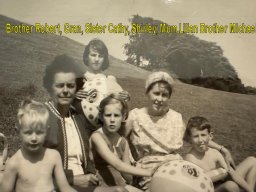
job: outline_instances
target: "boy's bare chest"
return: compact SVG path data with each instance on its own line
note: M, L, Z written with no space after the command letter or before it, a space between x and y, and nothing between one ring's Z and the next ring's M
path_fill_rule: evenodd
M48 182L52 177L53 170L54 168L52 163L48 162L43 162L45 161L33 163L26 161L22 161L24 162L20 162L20 164L18 174L19 174L18 176L19 182L23 182L29 184L29 183L33 183L35 184L39 182L39 183Z
M216 168L216 160L214 159L217 159L213 156L208 155L204 156L200 161L199 159L201 167L206 171L208 171L212 170Z

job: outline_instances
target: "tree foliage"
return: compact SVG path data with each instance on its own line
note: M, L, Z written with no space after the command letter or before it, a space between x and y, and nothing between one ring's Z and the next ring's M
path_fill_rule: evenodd
M148 33L131 33L129 37L130 42L124 45L126 55L128 55L127 62L137 66L143 67L149 69L149 70L163 68L175 74L180 79L185 82L216 89L235 92L246 93L245 88L240 79L236 71L227 58L223 54L222 48L215 43L202 40L197 37L196 36L184 33L159 33L155 35ZM162 22L149 17L142 17L138 15L134 15L129 21L143 26L148 25L153 25L158 26L158 30L159 32L159 27ZM143 61L147 61L147 65L143 65Z

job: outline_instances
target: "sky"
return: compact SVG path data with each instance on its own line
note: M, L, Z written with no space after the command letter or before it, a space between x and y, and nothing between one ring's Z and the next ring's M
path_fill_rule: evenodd
M256 1L254 0L196 0L72 0L46 0L42 1L28 0L0 0L0 14L34 25L37 22L55 25L59 23L62 25L67 22L74 25L83 25L86 23L105 25L112 23L117 24L130 25L128 20L132 15L139 14L140 16L151 17L167 23L176 25L180 23L188 23L196 25L203 23L211 25L215 23L223 25L227 25L232 22L240 24L252 25L256 25ZM256 33L250 34L233 34L229 33L223 34L205 34L197 33L195 35L202 39L209 41L215 42L222 47L224 54L237 71L239 76L244 84L256 87ZM66 36L79 42L86 44L93 38L97 37L103 40L106 44L111 55L123 60L126 58L123 52L123 45L129 42L129 38L123 34L114 34L107 33L103 34L66 34Z

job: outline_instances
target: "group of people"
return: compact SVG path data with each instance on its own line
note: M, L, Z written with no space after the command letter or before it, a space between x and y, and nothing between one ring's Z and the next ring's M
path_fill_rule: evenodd
M86 46L83 57L84 64L88 66L88 70L81 79L80 72L74 60L70 56L64 55L56 56L52 63L46 67L43 79L44 86L50 97L49 101L42 103L29 99L22 102L18 111L18 129L21 139L21 148L7 161L0 186L0 192L10 192L14 190L18 192L41 191L65 191L70 192L74 191L85 192L96 191L109 192L130 192L149 191L149 185L152 175L163 162L181 159L189 160L203 169L212 179L215 184L215 191L239 191L241 187L248 192L255 191L256 173L256 161L255 157L249 157L235 168L234 163L228 150L223 146L213 142L211 126L206 118L198 116L191 118L186 127L181 114L173 110L169 106L174 84L172 77L167 72L154 72L150 74L145 83L145 93L148 101L147 106L140 109L136 108L128 112L127 102L130 98L129 93L121 88L114 76L107 76L102 72L109 67L108 50L105 44L100 39L94 39ZM181 155L180 150L184 140L191 144L191 149L186 155ZM221 176L212 173L218 169Z

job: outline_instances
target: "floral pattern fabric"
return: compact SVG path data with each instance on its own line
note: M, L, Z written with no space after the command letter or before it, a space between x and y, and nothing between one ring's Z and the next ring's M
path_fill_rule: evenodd
M138 160L146 156L158 155L163 156L174 152L178 149L183 145L183 137L185 129L181 114L171 109L161 118L158 121L154 122L148 114L146 108L138 109L136 108L131 111L127 120L127 126L132 126L130 137L131 143L135 151L134 152L135 159ZM154 138L163 144L169 149L168 151L155 143L151 138L146 135L143 129L150 133Z
M136 108L131 111L127 120L126 125L128 129L132 130L129 138L132 145L131 147L133 150L133 156L137 162L136 166L143 168L153 168L157 166L162 162L167 161L182 159L180 155L175 152L182 147L183 143L183 137L185 130L184 123L181 114L171 109L162 117L156 121L153 121L147 111L147 108L143 108L139 109ZM139 188L145 191L149 191L148 187L152 177L139 177L136 182Z

